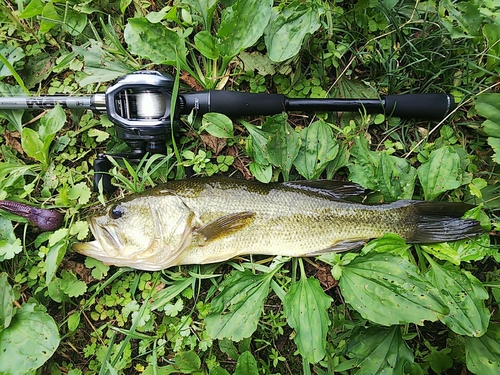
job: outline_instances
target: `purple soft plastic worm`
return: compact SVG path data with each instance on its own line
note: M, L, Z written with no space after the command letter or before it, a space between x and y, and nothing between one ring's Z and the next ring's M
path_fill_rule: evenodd
M7 211L23 217L35 225L43 231L50 231L57 230L61 225L63 220L63 216L60 212L53 210L36 208L26 204L22 203L4 200L0 200L0 208Z

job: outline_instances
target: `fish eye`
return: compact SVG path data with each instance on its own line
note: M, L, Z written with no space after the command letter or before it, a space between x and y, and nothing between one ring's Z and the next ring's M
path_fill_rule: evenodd
M110 208L109 213L110 218L115 219L121 218L124 212L124 211L122 207L118 205L115 205Z

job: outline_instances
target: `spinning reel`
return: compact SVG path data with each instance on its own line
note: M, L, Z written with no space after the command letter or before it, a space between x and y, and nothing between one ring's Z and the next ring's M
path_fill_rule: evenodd
M246 116L271 115L291 111L342 111L355 112L363 110L367 113L377 113L404 118L443 119L455 106L453 96L449 94L413 94L391 95L376 99L312 99L288 98L280 94L261 94L214 90L179 94L173 107L172 103L173 77L154 71L138 71L120 78L102 94L95 94L89 97L54 96L36 97L8 97L0 98L0 109L49 109L58 104L67 109L89 109L99 113L106 113L115 126L116 136L124 141L130 148L130 153L112 156L132 160L139 160L147 153L166 153L165 142L179 126L179 116L194 111L199 115L211 112L218 112L233 118ZM95 172L94 183L96 189L101 179L105 191L110 192L114 190L110 176L104 172L111 168L111 162L103 155L98 155L93 167ZM171 115L171 108L175 108L173 119Z

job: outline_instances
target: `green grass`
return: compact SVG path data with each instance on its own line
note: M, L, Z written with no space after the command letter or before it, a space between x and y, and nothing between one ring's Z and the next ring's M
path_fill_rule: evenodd
M473 241L410 247L394 235L371 241L362 252L335 254L308 259L238 259L216 265L175 267L158 273L111 267L72 252L70 243L91 237L85 219L107 203L103 192L92 192L92 165L99 152L118 153L126 149L107 117L79 111L0 111L0 199L17 200L66 213L63 228L43 234L26 221L2 211L0 219L0 373L77 374L377 374L457 374L466 370L476 374L497 374L500 364L498 237L499 221L500 106L498 99L500 64L500 9L495 1L329 1L237 1L231 16L226 9L235 1L82 1L8 0L0 5L0 90L2 96L60 94L84 95L104 91L117 77L143 68L173 74L179 91L219 88L241 91L282 93L290 97L375 97L386 94L444 92L454 94L459 108L440 123L353 113L292 114L234 120L211 114L203 119L182 118L180 130L167 144L167 156L156 155L142 163L112 167L117 196L129 195L170 179L185 178L190 168L203 177L216 174L256 178L264 182L310 178L336 178L356 182L373 192L368 199L374 202L409 199L470 202L480 207L469 215L480 220L489 232ZM277 40L277 22L303 30ZM379 288L379 294L367 294L365 306L358 301L360 284ZM304 147L305 136L316 141L314 153ZM386 271L387 277L379 280L370 265ZM270 6L276 6L277 20L269 20ZM436 183L435 165L446 183ZM28 353L18 350L28 344L34 349Z

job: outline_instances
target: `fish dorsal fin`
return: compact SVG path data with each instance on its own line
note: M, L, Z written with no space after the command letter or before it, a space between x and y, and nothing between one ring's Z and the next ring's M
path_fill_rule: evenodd
M305 256L316 256L328 253L335 252L343 252L351 250L362 246L367 242L364 240L343 240L336 243L329 247L306 254Z
M303 181L283 182L282 185L323 194L336 199L351 199L355 197L359 197L365 193L365 189L359 185L354 183L334 180L305 180Z
M203 245L215 239L229 235L234 233L250 224L254 217L255 213L248 211L225 215L195 230L195 234L199 235L197 239L200 245Z

